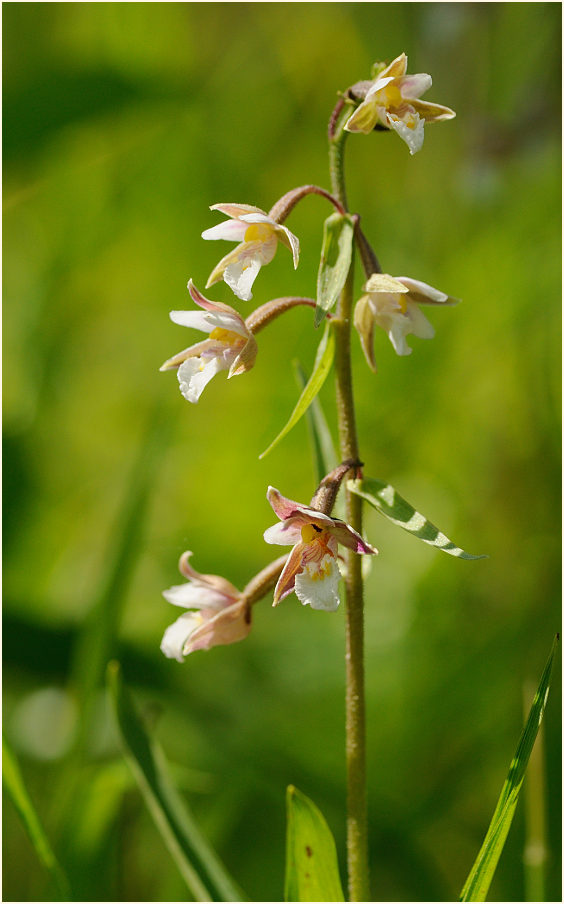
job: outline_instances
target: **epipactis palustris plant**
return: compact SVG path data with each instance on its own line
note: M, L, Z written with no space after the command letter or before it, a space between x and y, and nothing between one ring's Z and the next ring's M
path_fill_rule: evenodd
M167 360L160 370L176 369L182 397L196 404L209 380L224 369L231 378L250 372L258 351L256 333L296 306L316 309L312 327L326 322L312 374L288 423L273 446L307 410L334 363L341 465L323 477L309 504L295 502L269 486L266 497L280 521L264 532L266 543L291 546L291 552L269 563L240 592L225 577L199 574L190 564L188 551L181 556L179 568L187 582L163 592L167 601L186 610L165 632L161 646L164 655L181 661L190 653L240 641L250 635L253 606L274 588L273 606L294 595L303 604L325 612L334 612L340 604L339 583L344 582L346 633L346 670L347 852L349 900L370 901L368 859L363 642L363 580L360 556L373 556L377 551L362 535L362 503L367 501L397 524L414 531L414 523L428 525L422 515L403 522L397 500L405 503L388 484L364 477L357 436L351 370L351 328L354 323L369 367L376 371L373 347L375 326L386 332L398 356L412 354L405 336L432 339L435 330L421 309L453 305L457 300L416 278L384 274L373 248L360 227L360 216L347 210L344 171L344 143L351 133L395 132L415 155L423 145L425 124L451 119L456 115L450 108L419 99L432 85L430 74L407 74L407 55L401 54L389 64L375 64L371 80L357 82L341 94L329 121L330 190L307 184L287 192L268 212L250 204L224 203L211 205L227 219L202 231L203 239L235 241L238 245L219 261L207 279L206 290L223 280L240 302L249 302L261 268L272 261L280 243L292 254L288 261L298 267L300 246L297 238L283 223L296 205L311 194L323 196L334 209L325 223L316 297L284 296L269 300L246 314L228 305L205 298L190 279L187 290L199 310L170 312L174 323L206 333L207 337ZM354 305L353 268L355 246L366 274L362 294ZM451 554L474 559L438 532L434 545ZM332 516L332 512L340 487L344 487L346 521Z

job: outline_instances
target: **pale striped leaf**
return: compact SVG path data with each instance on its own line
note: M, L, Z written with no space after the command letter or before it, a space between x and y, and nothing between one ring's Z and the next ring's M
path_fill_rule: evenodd
M348 480L347 485L350 490L362 498L388 519L424 542L453 556L463 559L474 560L488 557L484 555L473 555L466 552L454 543L404 499L397 492L394 487L384 481L371 478L364 478L360 480Z

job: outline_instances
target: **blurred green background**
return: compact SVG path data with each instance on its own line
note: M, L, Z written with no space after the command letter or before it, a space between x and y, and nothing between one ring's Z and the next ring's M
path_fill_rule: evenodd
M174 373L158 374L160 362L198 338L170 322L168 310L192 307L185 285L190 276L200 288L228 244L201 241L200 233L220 220L207 206L231 200L269 208L282 193L307 181L327 186L326 124L338 91L369 74L372 63L407 52L411 71L432 72L434 86L425 98L456 109L455 121L427 127L424 149L413 158L395 135L351 136L347 146L349 199L387 272L420 278L464 301L457 309L431 310L435 341L412 340L413 356L399 359L381 330L376 338L377 377L369 373L354 336L354 364L362 454L368 474L388 480L456 542L489 560L460 562L428 548L371 512L366 519L367 535L381 550L367 583L367 663L371 857L374 901L456 899L483 838L523 723L523 684L538 680L560 619L560 5L555 3L255 3L10 3L4 5L4 726L42 820L80 900L185 900L188 893L122 761L103 686L105 662L115 656L168 755L175 777L208 836L252 901L282 897L286 784L293 783L318 803L344 851L343 617L303 609L294 596L274 611L266 599L255 609L253 633L241 644L192 655L182 666L158 651L163 630L178 614L160 595L178 581L177 559L191 548L196 569L225 575L240 587L272 557L261 536L274 517L264 497L267 485L307 502L315 484L304 422L263 462L256 459L284 423L298 396L290 361L311 367L317 342L309 309L292 311L261 335L255 369L228 384L219 375L194 407L181 398ZM314 196L298 207L287 223L303 244L298 272L283 247L255 283L254 302L236 304L245 313L276 295L314 293L326 202ZM558 667L545 721L546 900L560 900L560 749ZM4 900L46 900L53 893L10 802L4 808ZM490 894L493 901L525 900L525 808L521 803ZM333 426L332 379L320 396ZM207 294L234 303L223 282Z

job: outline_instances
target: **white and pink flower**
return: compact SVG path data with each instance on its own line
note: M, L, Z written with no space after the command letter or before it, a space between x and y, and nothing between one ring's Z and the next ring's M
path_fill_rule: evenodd
M205 298L190 280L188 284L188 289L192 298L204 311L171 311L170 318L177 324L209 333L209 338L193 345L167 360L161 367L161 371L178 368L178 379L182 395L190 402L196 403L208 382L221 370L228 370L228 378L244 373L253 367L257 352L256 340L237 311L225 304L213 302Z
M422 73L406 76L407 64L407 56L403 53L381 71L368 90L364 99L345 124L345 129L350 132L361 132L368 135L378 123L395 131L408 146L411 154L416 153L424 143L424 124L451 119L456 116L455 112L446 106L425 102L418 98L432 86L432 79L430 75Z
M299 239L286 227L280 224L259 208L243 204L215 204L210 209L219 211L227 216L228 220L202 232L202 238L209 240L221 239L239 242L238 246L221 260L213 270L206 284L206 288L223 279L239 298L246 301L252 299L252 286L262 266L269 263L274 257L280 241L292 251L294 265L297 269L299 257Z
M178 568L188 582L163 591L163 595L168 602L188 610L166 629L161 644L161 650L168 657L182 662L185 656L197 650L207 650L214 646L230 644L245 639L251 628L250 608L237 589L228 581L221 576L200 574L189 563L191 552L187 551L181 557Z
M392 277L387 274L373 274L364 286L365 295L360 298L355 307L354 320L367 361L372 370L376 370L373 348L373 336L375 324L385 330L397 354L401 356L411 355L412 349L407 345L406 336L412 334L420 338L429 339L434 337L435 330L420 309L419 305L455 305L457 300L423 282L406 277Z
M309 604L312 608L327 611L335 611L339 604L338 583L341 577L337 556L338 544L342 544L360 554L376 554L377 550L364 541L362 537L346 523L302 504L286 498L275 488L268 487L267 498L281 522L267 529L264 534L265 541L272 544L293 545L286 564L278 580L274 594L274 606L294 591L303 605Z

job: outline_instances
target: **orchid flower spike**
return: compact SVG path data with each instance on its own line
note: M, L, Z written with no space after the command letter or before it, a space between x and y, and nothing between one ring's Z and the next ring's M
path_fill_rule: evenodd
M190 402L196 403L206 385L219 371L229 369L228 378L244 373L253 367L257 352L256 340L237 311L225 304L212 302L204 297L190 279L188 289L194 302L204 309L205 313L198 311L170 311L171 320L180 325L200 330L209 334L209 338L193 345L169 359L159 368L162 371L178 368L178 379L182 395Z
M378 123L395 131L408 146L412 155L422 148L424 137L424 124L455 118L455 112L448 107L419 100L420 96L432 86L432 79L430 75L422 73L406 76L407 64L407 57L404 52L388 66L381 71L368 89L366 96L345 124L345 130L352 132L370 133Z
M228 220L202 232L202 238L209 240L222 239L241 243L221 260L213 270L206 284L206 289L223 279L239 299L247 301L252 299L252 287L261 267L272 260L280 241L291 250L295 269L298 265L300 247L298 238L288 229L257 207L241 204L217 204L210 207L211 210L218 210L228 216Z
M303 605L309 604L312 608L327 611L335 611L339 604L338 583L341 576L337 561L337 549L339 543L361 554L376 554L377 550L364 541L362 537L346 523L302 504L285 498L274 487L268 487L267 499L282 523L273 525L265 531L264 538L267 543L293 546L276 586L274 594L274 606L294 591Z
M364 353L371 370L376 371L373 348L373 340L374 326L377 325L386 331L397 354L403 356L410 355L413 351L407 344L405 337L409 334L426 339L434 338L434 328L418 307L423 304L434 305L453 305L458 303L458 299L453 298L423 282L406 277L392 277L387 274L373 274L364 286L365 295L358 300L354 314L354 324L359 334Z
M207 650L214 646L230 644L243 639L248 635L251 627L250 607L237 589L228 581L221 576L200 574L188 563L192 552L188 551L180 557L179 570L188 582L163 591L163 595L168 602L188 610L166 629L161 644L161 651L169 658L175 658L182 663L184 656L198 650Z

